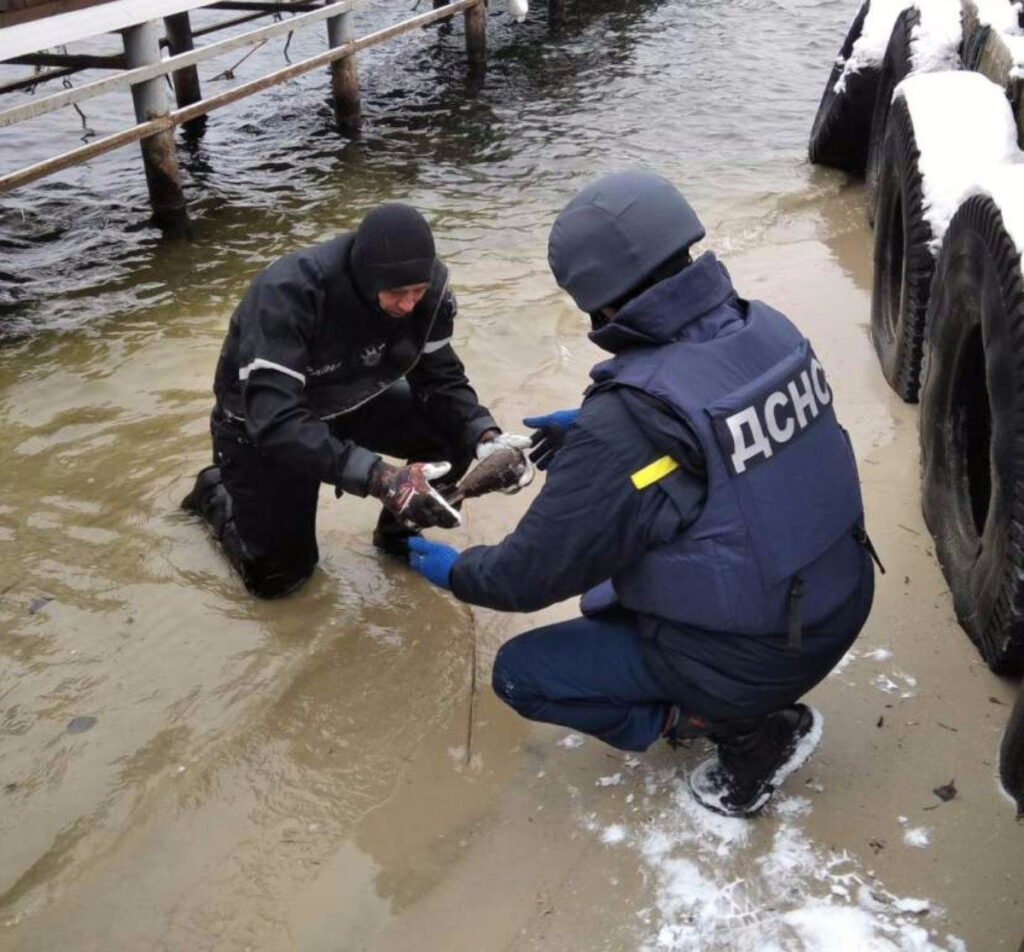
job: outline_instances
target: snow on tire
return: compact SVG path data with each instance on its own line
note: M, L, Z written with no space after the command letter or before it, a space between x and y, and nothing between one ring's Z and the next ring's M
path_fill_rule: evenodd
M935 541L936 552L951 591L957 618L992 669L1000 673L1019 671L1024 663L1024 377L1018 370L1024 363L1024 289L1020 251L1007 229L998 204L988 195L975 195L962 205L950 223L936 267L933 293L928 310L928 366L921 399L922 496L925 520Z
M917 5L908 7L899 14L891 31L879 72L870 128L865 173L867 215L869 223L874 224L875 203L882 148L894 92L898 84L909 74L959 68L962 33L959 4L952 0L932 0L925 5L919 0Z
M920 156L909 107L905 99L899 98L893 102L882 149L875 215L874 276L871 316L871 336L886 380L902 399L913 403L917 398L927 302L935 260L930 247L933 237L932 229L924 214L923 180L919 165Z
M1005 789L1016 802L1018 817L1024 817L1024 688L1022 688L1005 730L1001 746L1000 759L1000 777Z
M866 162L868 137L878 75L877 69L868 68L847 74L843 73L855 43L860 37L869 9L869 1L865 0L852 22L827 81L811 130L808 153L811 163L829 166L855 173L862 173Z
M917 400L926 312L935 260L949 223L964 196L989 169L1018 159L1016 123L1002 88L978 73L948 70L911 75L896 87L883 143L876 202L871 336L886 380L903 399L911 403Z

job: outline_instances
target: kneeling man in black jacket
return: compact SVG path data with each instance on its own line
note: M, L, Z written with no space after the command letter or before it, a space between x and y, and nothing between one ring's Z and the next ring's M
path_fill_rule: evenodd
M528 438L504 434L472 388L451 343L457 306L427 221L412 207L392 202L370 212L356 230L280 259L255 278L231 319L214 378L215 404L211 418L214 464L202 470L182 507L205 518L252 595L269 598L289 594L309 578L318 560L315 524L320 483L332 484L338 493L377 497L384 504L373 542L384 551L404 558L410 537L426 526L454 527L460 518L435 486L453 485L475 458L483 458L499 446L528 446ZM380 459L379 452L411 461L396 467Z

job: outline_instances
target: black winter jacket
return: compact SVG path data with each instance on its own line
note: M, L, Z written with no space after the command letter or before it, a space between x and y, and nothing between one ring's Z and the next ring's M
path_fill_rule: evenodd
M281 460L347 492L365 496L370 471L378 455L332 434L329 420L354 412L404 376L432 423L457 445L472 447L486 430L498 427L486 408L481 405L451 344L457 306L444 264L436 261L429 291L408 318L391 318L360 295L351 276L350 257L353 235L349 232L322 244L283 257L256 277L232 316L215 375L216 419L241 426L253 444L275 454Z

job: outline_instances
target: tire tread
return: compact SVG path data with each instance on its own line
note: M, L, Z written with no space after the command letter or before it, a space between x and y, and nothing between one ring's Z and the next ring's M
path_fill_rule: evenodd
M985 550L984 539L977 552L968 552L950 517L950 496L955 490L948 478L948 468L936 463L936 443L951 442L951 427L942 417L942 388L953 371L943 366L946 355L936 354L922 393L921 439L922 443L924 517L936 542L936 553L954 597L958 620L995 673L1016 673L1024 669L1024 284L1020 253L1006 229L999 208L989 196L979 195L968 199L953 216L933 278L936 289L947 277L965 237L976 236L992 265L1007 318L998 329L1012 365L1015 384L1011 398L991 407L993 418L999 416L1006 435L1001 440L1009 448L1003 465L1006 471L994 474L993 483L1001 488L1000 510L1009 516L1004 520L989 518L986 531L1006 531L1005 556L998 567L996 582L978 598L972 585L976 564ZM958 319L956 314L946 314L941 296L933 296L927 319L932 337L939 337L939 324ZM986 363L996 344L985 337ZM990 551L1000 551L990 540Z
M920 153L914 132L912 116L905 100L900 98L893 103L887 127L879 178L878 208L887 202L902 202L905 243L904 259L906 263L905 286L900 289L900 299L905 305L897 316L892 340L888 335L885 309L887 305L881 287L881 265L886 244L891 238L884 222L875 231L875 276L872 300L871 336L887 382L904 401L912 403L918 400L926 323L926 310L936 261L929 248L934 233L924 214L924 185L920 167Z

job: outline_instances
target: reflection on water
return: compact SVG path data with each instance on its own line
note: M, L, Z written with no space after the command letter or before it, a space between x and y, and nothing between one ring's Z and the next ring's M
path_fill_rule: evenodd
M192 240L169 242L146 225L145 187L136 150L126 149L0 200L0 468L0 946L23 937L27 947L150 947L156 935L178 948L204 948L219 934L242 946L263 927L288 932L288 903L323 906L331 894L315 864L333 869L351 837L372 860L340 864L376 881L375 894L393 910L433 882L430 862L412 877L396 844L443 823L475 780L446 750L462 744L472 626L466 609L379 559L368 542L375 507L325 492L320 512L322 569L299 596L267 605L250 600L198 526L176 510L193 472L207 460L211 376L228 315L252 274L281 254L348 228L379 200L402 198L419 206L433 223L460 297L459 349L485 401L510 428L523 414L576 401L591 359L582 322L553 285L545 263L546 230L575 189L601 172L636 164L656 168L684 187L721 249L744 249L839 185L835 175L810 175L803 159L807 128L848 10L839 1L578 0L563 30L550 36L542 4L520 28L495 4L489 19L490 70L480 89L467 82L462 29L425 31L360 57L366 129L354 143L337 136L321 72L213 115L204 136L181 147L193 226ZM0 130L5 169L75 145L77 116L65 109L22 130ZM524 503L516 498L478 505L458 544L500 538ZM401 785L411 762L431 777L431 791L460 791L403 830L417 797ZM86 107L90 125L102 136L117 128L127 103L114 94ZM487 661L518 619L484 625L479 656ZM237 72L242 81L281 59L281 43L255 54ZM364 29L394 19L394 4L380 1L359 14ZM321 49L316 30L294 36L292 59ZM65 732L76 716L98 719L85 734Z

